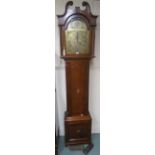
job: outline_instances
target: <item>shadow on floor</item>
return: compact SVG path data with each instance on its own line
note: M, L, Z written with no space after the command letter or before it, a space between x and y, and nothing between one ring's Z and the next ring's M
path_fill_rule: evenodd
M59 145L58 149L59 147L58 153L59 151L59 155L100 155L100 134L92 134L92 142L94 146L92 146L94 147L90 150L91 151L86 154L83 153L83 148L87 147L85 146L87 145L81 145L70 147L65 147L64 144L64 137L62 136L61 135L59 141Z

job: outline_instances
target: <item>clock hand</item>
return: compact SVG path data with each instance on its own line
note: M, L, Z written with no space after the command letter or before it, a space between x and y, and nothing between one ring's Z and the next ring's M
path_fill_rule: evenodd
M79 52L78 45L78 31L76 34L77 46L77 52Z
M76 41L78 44L78 32L76 32Z
M79 36L77 31L77 42L79 42Z

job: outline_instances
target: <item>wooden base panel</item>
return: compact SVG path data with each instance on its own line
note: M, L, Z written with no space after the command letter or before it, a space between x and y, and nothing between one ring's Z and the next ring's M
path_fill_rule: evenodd
M91 119L90 115L80 115L76 116L72 116L72 117L65 116L65 143L66 147L68 145L72 145L87 144L91 144Z

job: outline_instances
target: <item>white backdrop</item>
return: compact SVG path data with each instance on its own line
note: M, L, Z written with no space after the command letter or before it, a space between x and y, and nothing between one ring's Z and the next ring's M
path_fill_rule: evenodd
M99 88L100 82L100 34L100 25L99 20L100 22L100 17L98 17L97 22L96 32L95 49L95 55L96 57L91 61L90 66L90 78L89 97L89 110L91 114L92 118L92 132L95 133L99 133L100 131L100 90L99 92L100 86ZM60 47L59 36L58 21L56 17L56 23L55 21L56 27L55 37L56 39L56 84L57 94L58 114L59 118L60 134L64 136L64 112L66 109L66 96L65 79L65 75L64 60L60 60ZM56 3L56 14L63 14L65 9L66 0L57 0ZM96 15L99 15L100 10L99 1L90 0L89 3L91 6L92 13ZM81 4L82 0L74 0L74 5L81 6Z

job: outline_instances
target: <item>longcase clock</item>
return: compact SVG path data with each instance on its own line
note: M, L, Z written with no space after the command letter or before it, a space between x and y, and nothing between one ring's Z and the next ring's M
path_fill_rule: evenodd
M81 10L80 7L71 8L74 2L70 1L66 3L65 12L63 15L58 15L58 23L60 30L61 57L65 60L66 80L67 109L64 116L65 132L65 145L82 144L91 144L91 124L92 120L88 109L89 87L89 64L90 60L94 57L94 46L95 34L96 20L97 16L92 15L89 4L86 2L81 3L85 8Z

